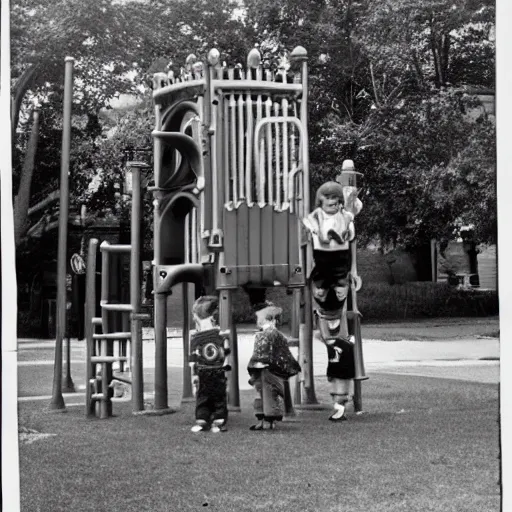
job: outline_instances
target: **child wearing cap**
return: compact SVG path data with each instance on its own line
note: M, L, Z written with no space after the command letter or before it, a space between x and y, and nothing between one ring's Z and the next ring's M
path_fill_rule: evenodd
M214 296L202 296L195 301L192 308L192 312L196 327L196 331L191 335L189 361L192 367L193 383L196 388L196 424L190 429L194 432L210 430L214 432L225 431L228 413L226 387L227 379L225 373L231 369L226 358L230 352L229 343L229 333L221 331L218 325L218 299Z
M286 338L277 328L281 319L282 309L268 302L256 312L258 331L255 338L253 354L248 364L248 371L251 377L249 383L255 387L256 397L254 401L254 411L258 422L249 428L254 431L264 430L267 424L269 429L274 429L274 421L282 421L284 410L284 382L290 377L300 372L300 366L291 353Z
M343 188L339 183L331 181L320 186L316 195L316 209L303 219L303 223L312 236L313 244L313 258L315 264L311 274L311 280L313 284L313 294L316 300L321 304L326 300L329 289L333 288L339 301L343 300L346 296L346 287L345 282L350 269L351 262L350 243L355 237L354 214L343 209Z

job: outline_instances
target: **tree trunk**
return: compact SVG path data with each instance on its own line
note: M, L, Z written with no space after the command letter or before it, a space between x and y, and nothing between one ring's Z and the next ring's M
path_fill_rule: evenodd
M13 96L11 106L11 126L12 140L14 141L19 118L19 114L23 98L30 87L40 64L32 64L26 69L18 79L13 88Z
M33 123L30 137L27 146L27 150L24 161L18 193L14 200L14 222L15 242L16 248L20 243L22 237L26 230L31 186L39 135L39 112L37 108L33 112Z

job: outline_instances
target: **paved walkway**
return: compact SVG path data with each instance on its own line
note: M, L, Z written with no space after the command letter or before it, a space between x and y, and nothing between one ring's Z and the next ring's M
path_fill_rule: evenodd
M499 382L499 372L500 347L498 338L473 338L439 341L387 341L363 339L363 354L366 372L369 376L373 373L403 374L493 383ZM19 339L18 344L18 370L19 382L18 395L20 401L42 400L48 399L54 362L54 340ZM252 353L254 334L254 329L243 326L238 335L239 383L240 390L250 389L246 367ZM168 329L168 349L167 354L169 373L169 379L178 378L181 386L181 373L183 358L183 343L180 330ZM85 385L83 381L85 355L85 342L74 339L71 342L71 359L72 375L77 392L70 395L82 403L82 396ZM152 375L155 364L154 357L155 346L151 329L145 329L143 338L144 370ZM327 356L324 344L315 337L313 346L314 362L314 375L319 376L325 375ZM297 356L297 349L293 347L292 352ZM35 384L38 379L41 384Z

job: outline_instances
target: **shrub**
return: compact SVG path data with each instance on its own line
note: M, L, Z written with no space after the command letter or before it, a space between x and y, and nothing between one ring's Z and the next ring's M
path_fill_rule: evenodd
M418 282L396 285L390 285L379 283L364 285L358 295L358 306L365 320L399 320L435 317L456 317L497 315L499 310L498 295L496 291L481 291L477 289L460 289L444 283Z

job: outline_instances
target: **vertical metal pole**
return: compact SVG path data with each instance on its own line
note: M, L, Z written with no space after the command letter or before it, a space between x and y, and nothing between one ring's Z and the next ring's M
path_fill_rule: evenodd
M308 133L308 78L307 53L304 49L296 58L301 64L301 77L303 89L300 110L300 116L303 128L302 147L302 159L304 183L304 211L306 215L310 210L310 189L309 166ZM305 336L305 349L304 356L307 369L305 373L307 378L305 382L304 391L305 404L318 404L315 394L314 383L313 360L313 339L312 296L310 285L304 288Z
M130 299L132 308L131 329L132 351L131 349L132 385L132 410L136 412L144 409L143 398L143 358L142 335L142 321L140 317L141 309L140 262L141 214L141 166L146 166L137 162L132 162L130 165L132 172L132 197L131 220L131 247L130 270Z
M233 319L232 310L232 290L221 290L219 300L219 312L220 326L221 330L229 329L231 334L230 339L230 345L231 351L230 360L232 369L228 377L228 394L230 410L235 411L240 411L240 405L239 381L238 370L238 351L236 329Z
M63 123L60 183L60 200L58 242L57 285L57 314L55 354L52 396L49 406L50 410L61 411L65 410L65 405L62 393L62 343L65 332L66 322L66 272L67 240L67 226L69 214L69 170L72 100L74 58L66 56L65 65Z
M191 382L191 369L189 365L189 347L190 325L190 284L185 281L182 285L182 300L183 322L182 327L183 343L182 341L183 357L182 388L182 402L188 402L193 400L194 398ZM195 254L192 246L192 242L195 236L195 228L193 215L194 209L185 218L185 263L195 262Z
M74 274L72 278L72 284L71 303L67 300L66 305L68 313L66 317L66 330L65 334L66 340L66 375L63 383L62 392L71 393L75 392L75 387L71 375L71 350L70 321L69 314L73 309L72 303L78 305L78 275Z
M71 375L71 345L69 319L68 317L66 320L66 373L63 385L62 390L67 393L71 393L75 392L75 387Z
M304 289L304 314L305 318L304 335L304 363L306 367L304 374L305 375L304 390L304 404L318 404L315 393L314 383L313 362L313 329L312 306L312 295L310 286L306 286Z
M154 304L155 326L154 324L155 346L155 399L154 406L155 410L168 409L167 368L167 331L166 327L167 319L166 311L167 301L167 295L163 294L155 294Z
M302 292L301 288L297 288L293 290L293 296L291 326L291 334L293 339L299 339L300 344L300 332L301 308L301 296ZM294 388L293 392L294 396L294 404L301 405L301 383L298 375L293 378ZM300 361L300 355L299 358Z
M183 315L183 368L182 391L182 402L189 402L195 399L194 398L191 381L191 369L189 365L189 347L190 325L190 287L189 283L185 282L182 285Z
M86 416L92 416L94 413L91 401L91 381L94 377L94 372L96 365L90 363L90 359L94 352L94 345L95 341L93 339L94 327L91 320L95 317L96 309L96 260L98 241L97 239L90 239L87 260L86 283L86 297L84 321L84 326L86 342Z
M101 364L101 384L100 388L103 395L99 407L99 415L100 419L107 419L111 414L111 389L109 385L112 379L112 365L105 362ZM111 256L106 248L109 244L105 241L101 243L102 253L101 280L101 303L108 303L110 299L110 267ZM110 323L111 315L104 307L101 311L102 323L102 332L107 333L111 332L111 327ZM107 340L101 338L100 343L100 356L111 356Z

